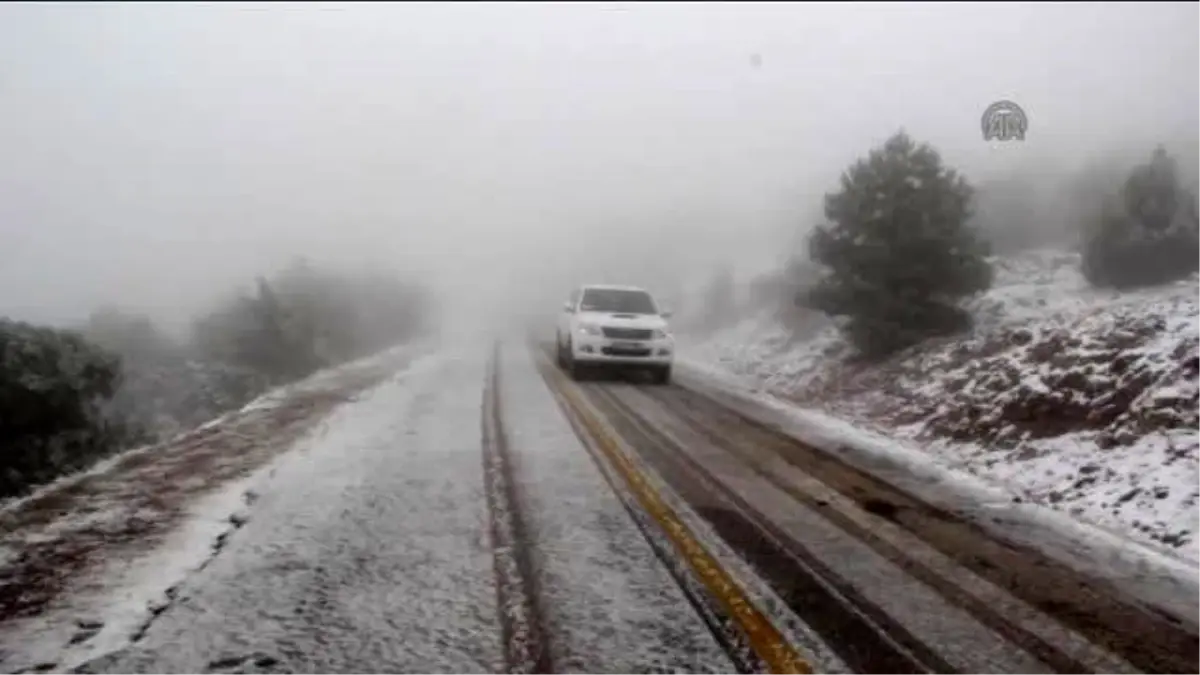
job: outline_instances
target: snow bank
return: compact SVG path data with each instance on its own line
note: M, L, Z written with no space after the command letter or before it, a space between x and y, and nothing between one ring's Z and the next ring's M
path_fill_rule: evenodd
M28 663L58 663L56 670L66 671L97 657L124 647L158 609L166 606L174 592L187 577L209 561L215 553L214 544L245 520L250 490L268 470L264 469L245 479L229 483L190 506L180 527L174 531L149 555L129 562L115 561L78 586L75 594L57 607L41 621L31 622L20 634L20 656Z

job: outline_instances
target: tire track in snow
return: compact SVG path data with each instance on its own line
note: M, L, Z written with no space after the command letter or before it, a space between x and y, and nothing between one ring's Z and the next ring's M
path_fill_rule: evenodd
M1058 672L1130 672L1133 667L1123 660L1104 651L999 587L969 571L893 522L894 514L885 507L890 502L868 501L865 508L858 508L855 502L787 462L770 445L727 438L728 430L714 423L714 419L676 401L676 392L641 392L623 391L618 398L632 398L626 402L631 409L654 404L641 397L647 396L670 412L676 421L701 438L735 457L768 483L825 519L932 589L953 606L965 612L1004 639Z
M537 361L546 383L612 487L623 499L628 491L675 549L671 557L684 560L704 591L704 603L708 611L697 608L706 621L715 614L724 618L718 626L713 626L714 633L741 671L758 671L764 667L773 672L812 672L812 668L754 603L738 583L704 547L630 459L598 425L598 421L585 411L579 394L558 384L563 382L562 375L543 358ZM681 583L684 591L690 596L693 585ZM537 344L530 344L531 353L538 353ZM655 544L654 538L648 537L651 544Z
M527 509L546 622L555 628L547 643L561 672L762 672L765 668L737 626L673 549L673 544L621 483L621 478L589 447L580 423L571 413L555 414L561 407L539 369L539 361L519 344L504 351L505 380L502 387L508 435Z
M638 445L651 466L707 521L717 534L734 547L769 584L788 602L792 609L824 636L846 662L858 672L953 672L953 668L915 640L899 625L891 625L887 631L878 629L877 624L885 617L878 611L864 611L864 604L848 587L829 584L827 574L822 574L815 560L796 556L779 542L780 538L763 525L763 519L734 494L722 491L717 483L681 463L666 449L670 444L622 405L606 388L588 392L604 404L604 412L622 437L643 439Z
M529 541L503 426L499 392L499 343L495 343L488 365L483 394L481 423L484 479L496 577L497 604L504 646L506 673L551 673L555 671L543 638L544 630L534 567L528 549Z
M1060 622L1072 635L1062 631L1052 641L1057 652L1069 644L1069 652L1050 661L1055 666L1071 672L1079 670L1072 660L1103 673L1134 667L1149 672L1192 672L1196 670L1197 638L1194 632L1151 607L1141 606L1105 581L1049 558L1036 549L987 533L960 513L945 510L915 492L907 491L869 472L789 436L786 432L757 420L703 392L684 387L675 387L653 394L698 429L721 430L727 444L767 449L810 477L837 490L865 510L874 511L980 577L1009 592L1055 622Z

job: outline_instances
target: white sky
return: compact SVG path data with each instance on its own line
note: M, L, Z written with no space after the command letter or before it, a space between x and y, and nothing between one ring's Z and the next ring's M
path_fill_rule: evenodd
M70 320L109 300L179 322L219 294L299 255L340 264L384 264L427 274L449 292L492 306L513 295L560 297L571 284L604 275L659 279L680 265L720 260L748 265L780 255L781 237L811 225L841 169L901 127L939 148L948 162L974 177L1030 164L1056 170L1117 146L1147 152L1159 140L1196 144L1198 124L1198 4L1141 2L1046 4L673 3L657 5L302 4L0 4L0 314L50 321ZM1024 144L986 144L978 120L985 106L1002 97L1018 101L1030 115L1030 139Z

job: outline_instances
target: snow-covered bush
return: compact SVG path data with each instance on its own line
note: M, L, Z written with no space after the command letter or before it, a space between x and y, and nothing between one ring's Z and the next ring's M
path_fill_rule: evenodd
M197 353L209 360L259 373L274 383L287 382L306 375L319 368L361 357L419 335L428 324L429 302L424 288L381 272L345 274L316 269L301 260L272 279L259 278L256 294L235 296L193 325L193 343Z
M243 405L270 387L299 379L318 369L367 355L414 337L427 327L430 304L423 288L390 275L378 273L333 274L299 263L270 280L260 278L255 296L236 296L196 322L191 344L179 344L145 317L108 306L97 311L76 331L56 330L0 319L0 498L15 495L133 444L157 442Z
M0 497L8 497L67 472L81 468L112 451L125 437L123 426L111 416L107 407L119 383L119 360L113 355L89 343L80 334L0 318Z
M247 402L266 389L269 383L265 376L248 369L197 357L161 330L147 317L109 306L94 312L81 330L89 341L120 357L122 377L107 407L111 417L121 420L128 431L129 442L154 442L216 417Z

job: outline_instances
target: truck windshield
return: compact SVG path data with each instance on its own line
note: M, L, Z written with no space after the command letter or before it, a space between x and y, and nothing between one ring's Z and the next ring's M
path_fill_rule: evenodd
M657 314L657 310L653 301L649 294L643 291L608 289L586 289L580 304L580 311L640 314Z

